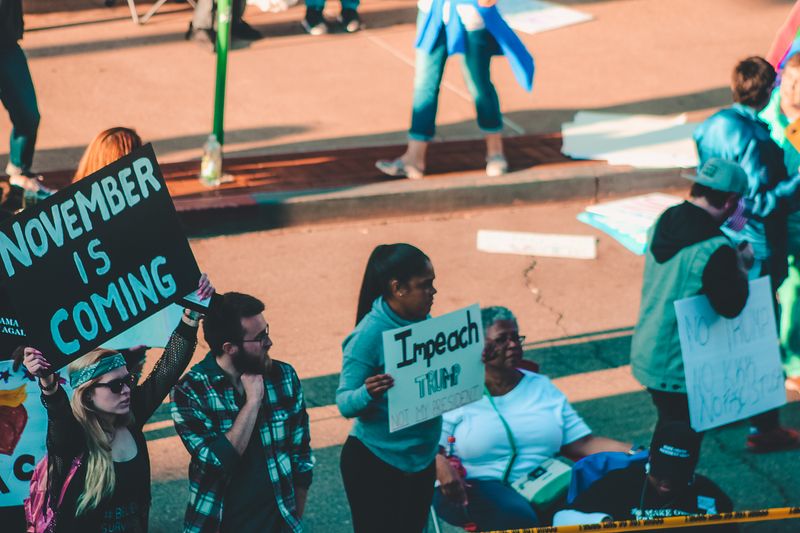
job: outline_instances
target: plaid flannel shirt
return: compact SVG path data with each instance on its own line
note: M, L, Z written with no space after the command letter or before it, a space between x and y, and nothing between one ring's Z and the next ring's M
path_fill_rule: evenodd
M204 360L197 364L181 379L172 392L172 416L178 433L191 455L189 470L190 495L184 523L184 532L215 532L219 530L223 514L223 502L228 482L240 457L225 435L232 427L239 412L242 399L228 376L218 365L214 356L209 353ZM264 399L255 430L259 431L267 462L267 468L274 491L277 506L290 532L302 532L302 526L296 514L295 487L309 488L314 461L310 446L309 421L299 378L289 364L273 360L270 375L266 377Z

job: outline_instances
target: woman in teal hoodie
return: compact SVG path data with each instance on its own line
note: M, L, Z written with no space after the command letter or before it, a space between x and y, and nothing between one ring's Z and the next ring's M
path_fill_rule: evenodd
M435 274L429 258L417 248L408 244L377 245L368 261L360 291L355 330L343 341L343 366L336 395L337 406L344 417L356 419L341 454L340 464L345 489L350 506L355 533L392 532L419 532L424 529L433 495L435 475L435 461L442 424L441 416L390 434L386 391L393 386L393 377L385 372L382 336L384 331L402 327L428 318L436 290L433 285Z

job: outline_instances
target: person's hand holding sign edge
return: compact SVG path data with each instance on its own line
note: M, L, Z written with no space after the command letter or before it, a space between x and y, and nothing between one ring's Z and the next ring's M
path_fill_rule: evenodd
M378 398L394 385L394 380L390 374L378 374L368 377L364 382L368 393L373 398Z

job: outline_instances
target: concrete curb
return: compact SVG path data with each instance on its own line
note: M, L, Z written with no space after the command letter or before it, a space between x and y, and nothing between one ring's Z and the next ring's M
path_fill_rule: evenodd
M355 187L294 191L275 193L252 193L209 197L187 201L176 198L175 204L189 236L197 237L340 221L438 213L476 208L495 207L584 198L594 201L613 194L634 193L678 187L688 183L681 175L684 169L640 169L610 166L600 162L580 162L529 169L496 178L490 178L481 173L472 173L460 176L413 181L409 180L395 180Z

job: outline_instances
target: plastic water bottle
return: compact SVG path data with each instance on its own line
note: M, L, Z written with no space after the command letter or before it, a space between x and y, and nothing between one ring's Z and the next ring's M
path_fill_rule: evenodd
M222 151L221 146L214 133L209 135L203 149L203 154L201 162L200 179L201 183L208 187L216 187L220 185L222 172Z

